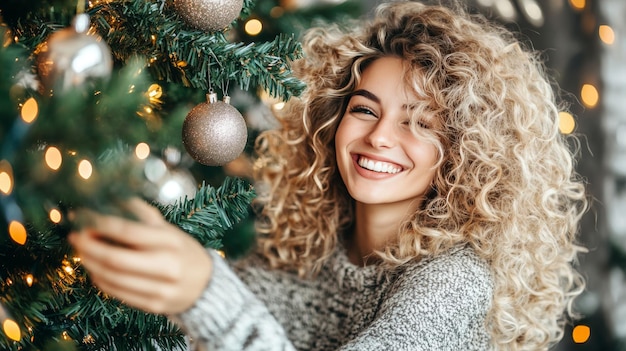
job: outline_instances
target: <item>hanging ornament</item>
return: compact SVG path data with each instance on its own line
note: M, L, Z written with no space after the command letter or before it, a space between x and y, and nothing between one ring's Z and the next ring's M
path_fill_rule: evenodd
M73 26L55 32L35 50L37 57L37 69L44 91L48 92L57 88L66 92L69 88L82 86L87 80L95 78L108 78L111 73L113 64L110 49L99 36L87 34L90 24L89 16L83 12L74 17Z
M210 92L207 96L207 102L199 104L191 110L184 120L182 133L183 143L188 153L199 163L210 166L218 166L223 165L237 158L244 150L247 140L247 129L245 121L240 112L230 104L228 95L221 101L217 101L217 94Z
M186 23L191 26L200 30L207 31L213 31L222 30L239 17L241 11L243 7L243 0L174 0L174 5L177 12Z

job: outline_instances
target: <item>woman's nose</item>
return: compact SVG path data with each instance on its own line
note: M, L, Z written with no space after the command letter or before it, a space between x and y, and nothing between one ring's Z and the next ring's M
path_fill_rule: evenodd
M396 128L391 120L383 118L379 118L366 136L366 141L374 147L377 148L390 148L396 145L397 139Z

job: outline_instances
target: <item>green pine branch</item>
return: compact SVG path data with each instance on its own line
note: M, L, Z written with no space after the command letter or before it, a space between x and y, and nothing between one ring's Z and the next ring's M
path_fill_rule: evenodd
M223 90L228 82L233 81L246 91L258 85L262 87L273 95L287 99L293 95L299 95L304 87L303 83L290 75L290 62L301 56L301 47L294 35L279 35L271 42L245 44L241 43L231 43L227 38L225 32L206 32L188 27L166 0L153 0L149 1L131 1L113 2L96 7L90 11L94 22L111 47L116 48L115 53L117 59L123 63L130 56L138 54L149 59L150 70L157 79L176 82L207 91L209 86ZM250 5L252 0L245 3Z
M176 225L193 236L206 247L217 249L222 248L222 239L224 234L236 224L248 216L250 204L255 195L254 189L244 179L227 177L219 188L215 188L204 183L196 193L193 199L185 199L172 205L157 205L168 221Z
M14 314L18 323L31 331L36 338L25 337L17 344L0 337L0 347L13 350L22 348L41 349L52 340L63 341L63 334L83 350L123 349L130 350L146 350L157 345L164 349L184 345L184 337L180 330L163 316L148 314L124 305L118 301L105 295L92 285L87 274L78 263L73 263L70 246L64 240L62 227L47 232L30 235L27 245L21 246L8 242L0 246L0 259L4 262L10 261L14 263L11 267L2 265L0 285L0 302L10 310L19 312ZM253 188L244 180L237 178L227 178L219 188L203 184L193 199L183 199L172 205L157 205L168 221L178 225L208 247L220 249L222 236L237 223L247 217L250 203L255 195ZM25 274L33 275L34 281L31 287L24 280ZM66 264L74 269L70 273L64 270Z

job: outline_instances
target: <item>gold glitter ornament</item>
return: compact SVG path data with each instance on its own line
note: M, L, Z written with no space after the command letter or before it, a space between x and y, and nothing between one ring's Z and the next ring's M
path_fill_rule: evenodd
M197 29L205 31L215 31L222 30L232 23L236 19L238 18L243 7L243 0L174 0L174 4L176 11L187 24Z
M221 166L237 158L244 150L247 140L247 128L244 118L238 110L228 103L230 98L225 97L225 101L218 101L216 93L211 93L207 95L207 102L195 106L188 114L183 122L182 135L183 144L188 153L199 163L210 166Z
M63 92L72 87L79 87L89 80L96 78L109 78L113 67L112 55L110 49L100 36L87 34L90 24L89 15L82 13L75 17L72 26L55 32L35 50L37 57L37 69L44 93L58 88Z

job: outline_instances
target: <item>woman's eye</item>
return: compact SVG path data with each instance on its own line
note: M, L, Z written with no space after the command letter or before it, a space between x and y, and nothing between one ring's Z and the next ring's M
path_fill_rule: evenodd
M365 106L354 106L349 109L349 111L352 113L361 114L365 114L369 115L376 116L374 112L369 108Z
M427 123L417 120L419 121L415 121L414 123L417 127L425 129L430 129L430 127ZM409 126L411 125L411 121L407 119L408 120L403 121L403 125Z
M419 121L417 121L416 124L420 127L426 129L430 129L429 125L423 122Z

